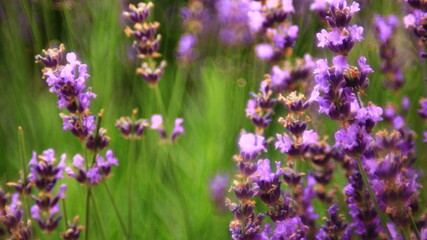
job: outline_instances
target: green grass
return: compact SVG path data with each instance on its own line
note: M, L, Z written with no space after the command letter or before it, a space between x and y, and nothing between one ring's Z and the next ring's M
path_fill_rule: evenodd
M236 141L241 129L254 130L245 116L244 110L250 91L256 91L264 73L268 72L269 66L256 60L251 47L235 49L218 47L214 38L206 58L187 68L179 67L174 57L177 41L181 33L178 7L187 4L183 1L161 0L156 2L154 18L161 23L160 31L163 35L162 52L169 64L158 86L159 95L135 74L136 63L129 57L130 40L123 34L124 24L120 17L124 4L117 0L101 0L73 1L71 8L61 9L54 8L50 0L29 1L23 0L8 0L0 2L0 180L4 189L6 182L16 180L21 166L17 134L18 126L22 126L25 132L26 156L29 161L32 149L39 153L48 148L54 148L58 154L66 153L70 164L73 154L82 153L81 144L68 132L63 132L54 94L49 93L45 83L41 78L41 66L34 63L34 56L51 43L64 43L69 51L75 51L83 63L87 63L91 77L87 83L97 95L91 107L92 112L105 111L102 127L106 128L112 139L109 148L113 149L121 164L113 170L113 176L108 182L125 220L127 211L127 174L129 144L113 126L119 117L131 114L132 109L138 108L141 116L147 118L153 114L160 113L164 115L167 130L171 131L175 117L183 117L186 134L172 145L160 145L157 133L149 131L143 139L137 143L134 213L134 239L189 239L189 231L197 239L229 239L228 224L232 216L216 209L210 200L208 190L208 180L220 171L232 176L236 169L231 157L236 151ZM371 85L364 99L382 105L387 101L398 103L399 96L387 91L382 87L384 77L379 70L379 59L375 42L371 33L372 15L376 10L385 13L394 12L404 16L398 3L384 5L388 0L371 1L372 8L362 10L362 14L354 22L363 23L366 28L366 41L357 45L349 59L354 62L360 55L368 56L368 61L376 71L370 78ZM405 57L403 65L407 82L400 96L408 95L412 101L408 122L419 135L424 127L422 120L415 114L419 97L425 95L425 85L423 79L427 65L416 58L416 48L407 31L401 30L399 34L399 51ZM90 228L90 239L101 239L99 225L104 229L108 239L123 239L121 229L103 185L93 188L95 202L100 213L101 223L94 221ZM310 13L305 16L296 16L295 21L300 27L300 36L294 53L299 57L308 52L316 57L331 57L327 50L320 50L315 47L314 36L321 26L315 14ZM68 185L66 205L69 217L80 215L84 224L84 188L72 180L64 180ZM421 143L421 136L417 141L419 148L419 157L416 165L426 170L427 152ZM338 126L324 121L312 124L319 132L330 133ZM322 213L326 207L319 203L315 207ZM280 129L276 127L266 130L269 135ZM277 153L271 153L271 159L281 158ZM180 202L180 194L186 203L185 209ZM343 186L346 182L342 179L335 182ZM176 179L170 173L170 168L174 169ZM186 220L192 230L187 231ZM425 191L421 196L425 204ZM59 230L63 231L64 226L60 223ZM46 239L38 232L38 238Z

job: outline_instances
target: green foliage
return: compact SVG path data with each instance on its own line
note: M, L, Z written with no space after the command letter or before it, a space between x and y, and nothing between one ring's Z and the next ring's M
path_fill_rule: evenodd
M186 134L171 146L159 144L157 133L149 132L142 140L137 142L134 214L134 230L136 239L190 239L185 224L189 222L194 239L229 239L228 224L232 216L216 209L210 200L208 190L208 181L219 171L232 175L236 169L231 157L236 151L236 139L241 129L252 129L250 121L245 118L244 109L250 91L255 91L263 75L269 67L254 58L252 47L238 50L219 47L213 38L209 56L187 68L179 67L175 59L175 49L180 33L179 8L187 3L176 0L157 0L153 18L161 23L160 31L163 37L161 51L169 64L159 85L159 92L152 89L135 74L136 64L129 56L130 41L123 33L124 23L120 15L125 6L124 1L112 0L74 0L69 7L55 8L51 0L4 0L0 4L0 181L3 188L6 182L16 180L21 166L18 144L17 127L22 126L25 132L26 156L29 160L32 149L38 152L52 147L59 153L67 153L69 164L73 155L81 152L81 144L68 132L63 132L54 94L50 94L40 72L41 66L34 63L34 56L53 43L64 43L68 51L75 51L81 60L88 64L90 77L88 84L98 96L93 102L91 109L96 114L102 107L105 111L103 123L112 139L109 147L113 149L121 165L113 170L114 175L108 182L116 200L125 215L127 199L127 170L129 144L114 127L115 120L122 116L130 115L133 108L139 108L141 117L148 117L156 113L164 114L166 128L171 130L175 117L183 117ZM405 57L404 67L407 84L399 96L408 95L412 103L408 121L417 133L422 133L423 121L415 114L419 97L425 93L425 84L423 80L427 66L415 57L416 49L407 32L401 30L398 44ZM372 34L367 34L367 41L357 46L350 59L354 61L359 55L366 55L375 72L370 79L371 86L364 99L382 105L387 101L397 102L398 96L383 90L384 77L379 70L378 52ZM91 239L101 239L98 228L100 223L109 239L121 239L122 233L105 189L100 185L92 190L102 222L93 224L90 230ZM301 29L295 52L299 57L308 52L317 57L324 57L326 51L315 50L314 35L321 27L314 13L296 17L295 21ZM83 218L85 189L72 180L64 180L69 184L66 203L69 216L79 215ZM397 3L383 7L388 0L371 0L373 8L363 9L361 16L354 22L361 22L370 31L373 13L377 10L386 13L401 11ZM426 148L421 146L421 136L417 141L419 145L419 157L416 165L426 170ZM337 125L322 123L312 123L321 133L331 133ZM179 202L176 186L180 188L188 209L183 209ZM172 166L175 170L176 179L172 178L169 171ZM316 203L316 209L327 209L320 203ZM338 184L345 185L341 172ZM64 231L64 225L60 223L59 230ZM425 191L421 195L425 200ZM38 232L38 237L45 238Z

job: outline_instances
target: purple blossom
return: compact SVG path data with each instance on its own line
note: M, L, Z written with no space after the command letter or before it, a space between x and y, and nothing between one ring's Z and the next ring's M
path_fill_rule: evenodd
M81 140L83 140L96 128L95 123L95 116L90 115L82 116L84 117L80 118L77 116L70 115L60 114L61 119L62 117L63 123L63 129L64 131L68 130Z
M355 118L358 124L365 127L368 132L370 132L375 125L384 119L380 116L383 114L383 109L373 104L369 104L369 106L367 107L358 109Z
M269 60L273 57L274 53L274 49L273 48L270 44L264 43L262 44L258 44L256 47L256 52L259 59L264 60Z
M36 152L33 152L32 157L28 165L30 166L30 173L29 180L35 183L36 187L41 191L50 192L55 185L58 179L63 178L63 171L64 173L66 155L64 154L61 155L60 162L55 166L57 159L55 158L55 154L53 149L49 149L44 151L42 155L38 156Z
M222 209L225 207L224 203L227 192L227 188L229 180L229 179L228 175L224 175L218 174L210 181L209 186L210 194L211 198L214 202L218 208Z
M371 136L366 132L365 127L362 127L356 124L352 124L347 128L338 130L335 134L335 139L336 141L335 146L341 148L348 154L353 157L358 157L364 153L366 149L370 146L373 140Z
M362 33L363 35L363 28L356 25L354 25L344 29L334 28L330 33L324 29L319 33L316 36L319 42L317 46L322 48L327 47L333 52L344 56L348 55L348 54L353 47L355 43L363 40Z
M274 231L272 231L272 235L270 239L268 240L273 240L290 239L301 240L305 239L306 235L306 231L308 230L308 227L302 223L301 218L297 217L293 217L283 221L276 222ZM265 231L265 235L267 235L270 231L271 230L267 229Z
M171 140L174 141L176 140L179 135L183 135L185 131L184 130L184 126L183 128L182 124L184 121L185 120L181 118L177 118L176 120L175 118L175 123L174 128L171 135Z
M70 178L75 178L79 182L83 184L97 185L106 178L110 176L112 165L119 166L118 160L114 156L114 152L110 149L105 152L105 158L98 154L95 159L95 163L88 169L82 165L85 160L82 156L78 154L73 157L73 166L76 171L74 171L71 167L67 167L65 170Z
M270 160L266 159L262 160L259 160L257 164L257 171L252 175L252 179L256 182L260 190L258 194L262 201L269 205L275 205L279 199L281 194L280 187L280 180L279 182L280 177L283 173L280 167L280 162L276 162L276 173L272 173L270 166Z
M197 50L195 48L198 43L197 37L193 34L185 34L181 36L181 37L178 44L177 53L178 58L186 63L187 63L191 62L197 58L199 54Z
M376 37L382 42L385 42L391 38L393 34L399 23L399 21L396 15L390 15L386 17L381 16L377 15L374 19L376 33Z
M421 109L418 110L418 113L422 118L427 119L427 99L424 98L420 100L420 105Z
M90 77L87 73L87 66L79 62L75 53L71 52L67 54L66 58L68 62L65 66L61 66L57 71L49 70L45 72L46 80L51 92L55 92L58 97L58 105L60 109L67 108L72 113L80 112L81 113L85 112L90 105L90 99L97 96L88 89L86 90L85 82L87 77ZM75 71L76 68L79 71Z
M248 12L250 9L251 0L220 0L216 2L217 17L220 27L220 31L219 35L222 43L227 45L231 45L246 44L250 42L252 37L250 33L248 21Z
M267 151L266 147L265 146L264 138L263 136L255 135L251 133L247 133L249 134L242 134L240 137L239 141L240 153L244 161L249 161L255 159L258 154L262 151Z
M275 147L276 149L280 149L280 152L283 153L288 153L290 150L292 146L292 143L290 138L286 135L276 134L277 142L276 140Z

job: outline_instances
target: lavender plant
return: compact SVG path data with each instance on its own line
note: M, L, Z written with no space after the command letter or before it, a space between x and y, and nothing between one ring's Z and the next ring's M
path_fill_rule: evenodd
M411 7L415 8L412 13L408 14L404 18L405 27L413 32L419 40L418 44L420 49L420 58L427 58L427 54L424 50L427 48L426 39L427 38L426 31L425 22L427 18L427 13L426 2L423 0L405 0Z
M375 26L375 34L379 42L379 53L382 63L380 67L386 78L385 86L392 90L396 91L402 88L404 81L404 77L398 61L396 49L394 45L393 38L394 33L399 23L398 16L392 15L385 17L381 16L377 16L374 18Z
M100 127L103 114L102 109L97 117L98 121L95 125L96 117L90 113L89 107L91 103L91 99L97 97L90 89L85 87L86 80L89 76L87 72L87 65L81 63L74 52L66 54L67 65L62 63L65 48L62 44L57 48L51 48L42 52L44 56L36 55L36 61L43 63L45 67L42 71L51 92L55 92L59 100L57 102L59 109L66 108L69 114L60 113L63 123L63 131L69 130L80 141L85 142L84 147L85 157L78 154L73 157L73 166L76 170L65 166L65 154L61 158L61 162L55 169L52 164L54 161L53 150L47 150L41 159L41 163L37 163L34 156L30 163L35 169L29 179L35 183L44 198L35 200L39 204L32 207L31 211L33 218L37 220L41 228L50 233L57 225L60 217L55 215L58 211L58 200L64 197L65 185L61 185L61 189L55 198L51 195L52 188L57 179L62 176L64 169L70 178L74 178L87 188L85 227L89 229L90 201L93 197L91 187L102 182L107 191L122 229L126 237L128 233L119 212L110 190L104 180L109 177L113 165L117 166L118 162L111 149L107 150L104 158L100 155L101 151L109 145L110 138L106 134L106 130ZM61 237L78 237L82 228L73 226L69 235L65 233ZM94 152L91 162L87 155L88 151ZM36 177L36 173L41 175L41 181ZM90 236L86 230L85 240Z
M148 83L150 87L154 88L157 84L163 74L164 69L166 66L166 61L157 62L154 60L162 55L157 51L159 51L161 39L161 35L156 33L160 25L158 22L147 22L151 9L154 5L152 2L146 3L141 2L136 6L132 4L129 5L129 11L124 11L122 15L134 25L131 27L127 26L124 33L129 37L134 37L133 48L138 52L137 57L143 60L143 61L140 67L136 70L138 75L139 75Z

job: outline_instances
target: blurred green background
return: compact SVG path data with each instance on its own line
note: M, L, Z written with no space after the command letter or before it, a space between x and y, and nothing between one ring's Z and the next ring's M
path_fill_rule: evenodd
M125 218L127 210L127 184L126 170L129 144L114 127L115 121L121 116L129 116L133 108L139 108L140 116L147 118L156 113L163 114L167 130L171 131L175 117L183 117L186 134L172 145L161 145L156 132L149 131L142 141L138 140L134 212L134 239L229 239L228 224L232 218L231 214L217 209L209 197L208 182L218 172L232 174L236 171L231 157L237 150L236 141L241 129L253 130L251 123L245 117L244 110L250 91L256 91L263 75L269 71L269 65L255 59L253 46L243 47L221 47L215 37L205 39L209 48L203 49L203 57L190 66L182 67L176 62L175 53L178 40L182 33L179 8L186 5L187 1L169 0L155 1L153 19L161 23L160 32L163 38L161 52L169 64L159 86L159 95L134 73L137 66L129 50L132 42L123 32L125 25L120 13L128 6L124 1L112 0L69 0L69 7L55 7L53 0L1 0L0 6L0 171L1 186L5 188L5 183L16 180L21 167L17 135L17 126L22 126L25 132L26 154L29 161L33 149L39 153L48 148L54 148L57 154L66 153L70 164L73 155L81 152L81 144L68 132L63 132L55 95L49 92L41 73L41 66L34 63L34 56L55 43L64 43L68 51L76 52L81 61L88 64L90 77L87 85L92 87L97 96L92 102L91 111L97 113L102 107L105 111L103 125L112 139L109 148L113 149L121 165L113 170L114 175L108 182ZM367 5L353 22L364 25L366 41L356 45L349 59L354 61L363 54L376 72L370 77L371 86L363 98L383 106L387 100L399 104L400 96L409 95L412 104L406 121L419 135L425 127L416 113L419 98L425 95L426 64L418 59L415 41L410 34L400 26L396 42L407 82L402 92L397 94L387 91L383 86L384 77L379 70L378 48L372 33L372 18L375 13L385 14L394 13L401 17L405 14L404 1L376 0L366 0ZM294 55L301 57L307 52L316 57L331 57L329 51L315 48L315 33L323 27L316 14L308 11L309 1L298 1L299 9L292 20L301 28ZM122 233L104 188L100 186L94 188L95 203L101 214L101 225L109 239L122 239ZM66 202L69 217L77 215L84 216L84 189L72 180L65 180L69 185ZM313 125L321 133L331 133L337 126L319 118ZM421 137L417 139L419 155L416 165L426 170L426 148L421 146ZM95 222L90 229L91 239L100 239L100 224ZM176 190L176 185L186 202L187 209L183 209ZM177 183L168 173L172 166L177 175ZM268 136L281 129L274 126L266 131ZM322 214L326 207L317 203L316 207ZM281 157L273 153L268 156L274 159ZM423 189L421 196L425 204L425 193ZM60 223L59 230L63 231L64 226ZM168 157L176 164L171 166ZM42 240L46 237L37 233ZM57 232L52 239L57 239Z

